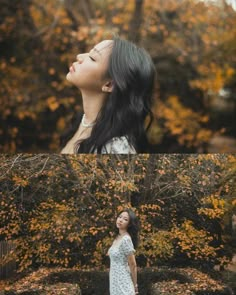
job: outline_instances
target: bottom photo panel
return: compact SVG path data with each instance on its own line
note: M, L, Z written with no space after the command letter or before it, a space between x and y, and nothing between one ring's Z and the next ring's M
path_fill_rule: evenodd
M89 155L17 154L13 155L1 154L0 159L0 294L9 295L20 294L113 295L202 294L236 294L236 154L158 154L122 155Z

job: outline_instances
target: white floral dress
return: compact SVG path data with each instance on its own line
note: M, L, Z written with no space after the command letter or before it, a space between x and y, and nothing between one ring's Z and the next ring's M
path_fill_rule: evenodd
M115 137L113 138L102 148L101 153L104 154L136 154L136 151L134 147L130 145L126 137L124 136L120 137Z
M108 252L110 259L110 271L109 275L110 295L134 295L135 293L134 287L128 262L128 256L136 251L135 250L130 236L126 235L121 238L119 242L113 244L110 248Z

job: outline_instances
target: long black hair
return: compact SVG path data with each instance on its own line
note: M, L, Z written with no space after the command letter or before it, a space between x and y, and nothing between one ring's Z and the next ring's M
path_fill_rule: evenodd
M145 49L138 47L131 42L115 37L113 41L112 51L109 60L108 72L105 74L113 81L113 90L108 96L98 115L90 137L77 143L77 153L92 153L94 152L101 153L102 149L112 138L117 137L125 136L131 146L133 146L138 153L149 152L147 148L148 144L147 135L147 131L152 123L153 117L151 109L155 77L155 67L151 58ZM61 144L64 146L69 139L73 136L79 125L83 114L77 114L71 126L61 139ZM148 116L149 122L145 127L145 121Z
M129 216L129 222L128 226L127 231L129 234L131 238L135 249L137 248L139 241L139 237L140 223L138 218L133 210L129 208L127 208L119 212L118 216L124 212L127 212ZM116 226L115 231L116 234L120 233L119 232L119 230Z

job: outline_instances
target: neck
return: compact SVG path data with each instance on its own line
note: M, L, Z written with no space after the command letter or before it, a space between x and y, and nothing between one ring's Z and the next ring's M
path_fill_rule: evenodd
M119 235L123 235L127 233L127 230L123 230L119 229Z
M94 122L97 118L98 114L102 107L106 97L103 93L94 93L82 91L83 108L85 115L86 123L90 123Z

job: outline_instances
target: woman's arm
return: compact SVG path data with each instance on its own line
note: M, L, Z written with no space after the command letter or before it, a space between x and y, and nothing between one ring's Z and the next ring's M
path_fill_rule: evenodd
M135 256L136 255L132 254L128 256L128 263L130 268L132 280L135 288L135 294L138 294L137 276L137 268Z

